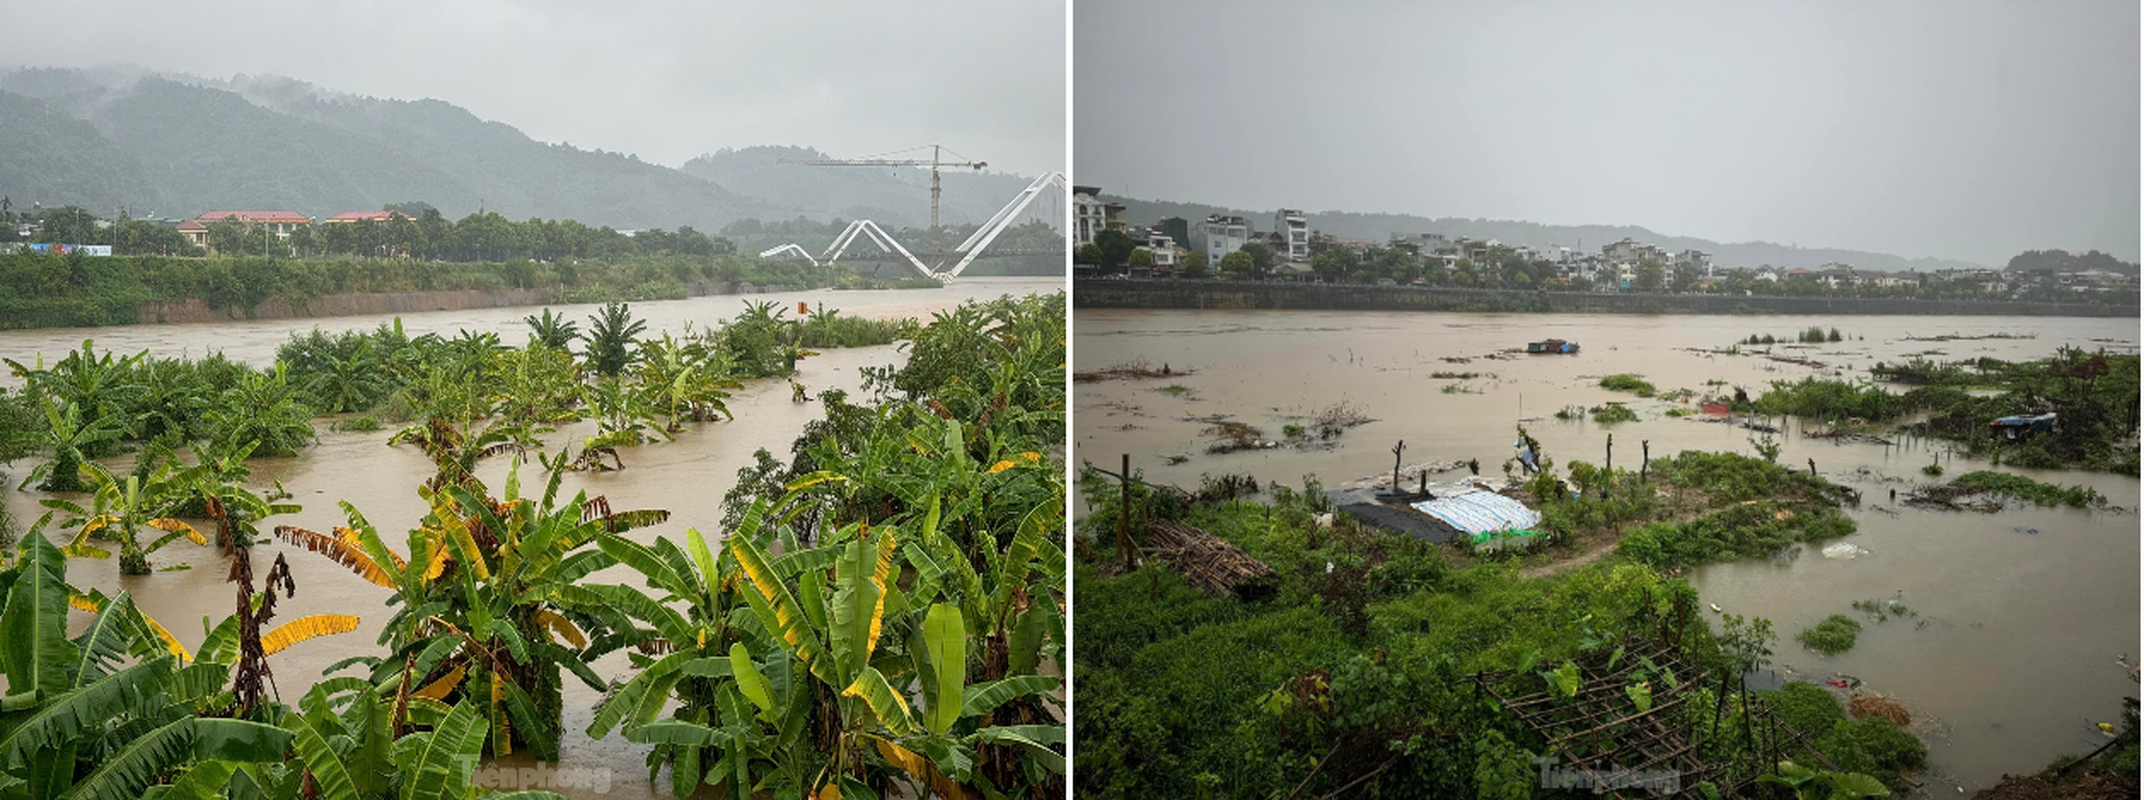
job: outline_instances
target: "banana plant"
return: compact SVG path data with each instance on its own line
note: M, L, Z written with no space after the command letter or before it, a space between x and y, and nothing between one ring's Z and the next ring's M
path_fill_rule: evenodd
M176 481L189 488L180 490L187 496L179 502L181 508L192 508L193 498L199 498L199 517L212 521L216 527L216 544L227 552L236 548L251 547L262 535L257 524L271 516L301 512L301 505L286 502L291 496L278 481L266 495L245 488L244 481L251 474L243 464L255 447L253 441L206 450L195 448L196 464L178 469Z
M9 688L0 707L0 798L134 798L198 762L265 763L281 761L289 739L274 727L250 720L218 718L199 713L226 685L225 664L187 664L176 641L137 608L126 592L110 598L76 593L65 582L66 556L39 531L32 531L0 574L0 671ZM96 614L79 635L67 637L69 607L82 608Z
M633 369L636 386L646 405L666 418L662 428L671 432L682 430L685 421L710 421L732 416L723 401L729 394L721 390L741 388L741 384L726 377L726 369L706 345L696 341L678 342L666 333L662 338L645 340L640 345L640 355Z
M121 479L95 461L82 464L79 469L93 493L88 507L64 498L46 498L40 501L44 506L74 515L71 524L90 537L116 541L120 546L120 566L122 575L146 575L151 573L148 555L181 537L207 547L209 540L187 523L164 515L187 487L176 477L176 470L166 461L150 470L148 477L132 473ZM139 538L143 528L157 529L164 534L146 544Z
M696 531L688 533L689 555L663 539L651 547L608 536L600 544L668 594L658 601L623 586L577 588L651 624L642 641L658 637L670 646L660 659L643 659L640 673L611 692L588 733L599 738L622 724L627 740L656 745L650 767L671 766L674 792L683 795L703 781L743 798L768 790L776 796L878 796L900 780L918 792L960 797L967 786L989 794L1040 784L1063 772L1061 724L989 725L989 717L1006 703L1045 696L1058 686L1055 678L1029 674L970 685L969 674L988 654L970 638L964 613L957 603L920 604L893 582L903 531L898 526L847 526L828 544L773 558L757 542L770 501L754 505L717 557ZM995 776L982 768L986 745L1019 751L1022 766ZM675 698L671 718L655 719Z
M73 492L86 490L79 477L79 467L88 460L88 455L105 443L117 441L123 434L123 427L110 417L100 416L85 417L82 407L74 401L57 402L32 389L32 402L39 404L46 425L41 434L42 444L53 449L54 457L33 469L18 486L18 491L37 481L39 490L53 492Z
M488 397L492 414L525 426L533 433L541 433L580 419L580 366L563 347L552 347L533 340L527 347L506 352L491 360L485 372L486 382L493 389Z
M483 786L475 768L484 750L487 729L480 702L467 698L452 706L427 697L387 693L363 679L342 676L318 683L281 719L281 728L289 737L295 758L285 763L244 771L233 776L256 796L279 797L307 796L330 800L489 798L493 800L565 800L564 795L538 790L499 792Z
M325 534L285 525L275 529L278 537L328 557L367 580L395 592L397 608L380 639L389 649L387 657L361 656L331 667L331 672L353 665L370 666L372 684L444 701L474 698L485 718L487 751L502 756L524 746L541 760L555 760L562 707L562 669L600 690L606 684L588 665L590 639L605 632L614 612L582 603L570 589L584 577L614 563L610 555L590 546L598 535L662 522L669 514L659 510L612 512L604 498L578 495L563 506L555 502L563 472L553 472L540 500L519 497L519 463L509 474L502 499L491 499L475 481L438 490L419 489L431 510L408 535L406 555L389 548L375 527L348 503L341 504L350 525Z

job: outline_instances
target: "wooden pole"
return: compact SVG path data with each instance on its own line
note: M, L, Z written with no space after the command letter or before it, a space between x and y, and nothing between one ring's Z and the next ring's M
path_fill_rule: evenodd
M1123 559L1123 566L1128 572L1133 566L1132 548L1129 537L1130 485L1129 453L1121 455L1121 473L1124 477L1121 482L1120 509L1118 531L1118 548Z
M1400 471L1402 462L1401 455L1404 448L1404 440L1399 440L1392 450L1395 457L1395 463L1391 488L1392 494L1399 494L1402 490L1399 489L1400 483Z
M1649 466L1649 440L1641 440L1641 485L1647 482Z

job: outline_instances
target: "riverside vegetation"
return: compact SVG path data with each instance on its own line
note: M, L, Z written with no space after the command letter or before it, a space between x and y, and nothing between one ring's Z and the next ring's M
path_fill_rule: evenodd
M1114 545L1122 488L1089 469L1080 480L1090 511L1077 540L1080 795L1103 797L1261 797L1328 793L1347 787L1380 796L1529 797L1539 791L1538 737L1476 693L1467 677L1480 670L1572 671L1572 661L1602 654L1651 629L1648 619L1696 612L1696 596L1679 569L1703 561L1762 555L1784 546L1846 535L1854 526L1837 508L1849 496L1833 484L1748 455L1689 451L1651 462L1645 484L1636 473L1573 462L1562 482L1549 462L1527 485L1562 553L1484 557L1365 527L1334 511L1314 478L1298 489L1276 486L1266 503L1246 503L1215 485L1188 497L1134 483L1129 492L1135 519L1177 519L1223 538L1274 569L1274 592L1256 601L1205 595L1154 558L1127 569ZM1809 740L1786 748L1785 756L1805 764L1811 746L1841 768L1824 780L1866 794L1907 786L1904 775L1923 766L1926 749L1914 736L1880 717L1849 720L1839 700L1816 686L1794 685L1758 694ZM1655 675L1655 681L1716 681L1768 662L1776 639L1768 621L1729 615L1675 645L1689 662L1711 675ZM1668 724L1689 726L1699 757L1711 763L1750 757L1733 703L1726 722L1715 721L1712 689L1693 689L1695 699ZM1606 540L1607 556L1527 578L1518 568ZM1800 765L1779 764L1773 781L1810 780Z
M188 258L147 255L97 258L79 254L0 254L0 282L19 289L0 299L0 328L76 327L137 324L142 302L199 299L213 309L246 312L270 298L281 298L302 309L309 299L331 294L466 290L487 291L526 289L554 291L560 303L681 299L693 284L751 282L761 284L861 287L888 284L845 271L839 275L802 263L733 255L702 256L663 252L593 258L587 261L510 259L439 263L411 259L336 257L298 259L231 256ZM918 280L890 282L901 287L939 285Z
M596 319L584 361L549 343L578 333L550 314L532 320L531 344L516 350L482 334L419 343L390 328L348 338L349 358L382 359L387 385L304 388L307 398L408 406L416 423L394 436L431 454L436 472L410 478L429 511L405 523L400 547L357 507L341 504L348 524L323 532L273 525L274 538L330 559L379 588L388 620L379 652L344 660L292 703L263 694L270 656L309 639L354 630L357 617L319 614L269 626L277 599L295 591L283 554L254 578L269 519L297 508L245 488L244 459L256 446L197 445L190 467L168 453L194 436L187 417L171 417L160 434L122 425L150 389L128 378L155 363L188 375L198 363L97 357L87 345L67 367L22 369L28 385L15 399L70 432L75 479L97 490L88 505L55 502L0 562L0 665L10 700L0 712L0 791L11 797L491 797L470 767L482 756L558 757L563 682L576 679L605 694L588 734L650 745L649 767L682 796L707 783L725 797L1058 796L1063 790L1065 736L1053 667L1063 652L1062 469L1051 449L1064 438L1063 295L975 303L894 329L908 361L866 374L866 404L825 392L826 417L797 438L790 467L746 470L716 533L639 540L620 534L667 520L664 510L613 511L604 498L561 493L573 446L545 455L538 433L583 414L603 421L591 444L669 435L680 420L720 416L722 383L785 371L812 335L840 338L872 332L828 317L817 330L761 308L706 336L643 340L622 306ZM131 597L72 589L69 567L107 556L103 541L146 555L175 536L222 549L238 592L233 612L191 653ZM279 402L298 404L293 361L318 337L301 338L269 374L218 361L212 369L277 384ZM142 467L119 479L91 458L144 436ZM473 475L477 460L511 455L515 463L497 489ZM621 564L644 586L590 582L586 577ZM591 664L618 651L630 660L626 674L599 675ZM86 630L69 637L68 608L93 614ZM547 476L533 492L520 479L539 470ZM732 332L773 324L766 337ZM623 361L604 341L623 338Z
M1869 379L1857 381L1809 378L1794 382L1776 381L1744 409L1767 415L1789 414L1832 423L1895 423L1904 432L1955 443L1967 455L1991 457L1996 463L2029 468L2080 469L2138 475L2139 357L2064 346L2049 358L2017 363L1988 358L1941 364L1920 357L1900 366L1879 363L1871 368L1872 377L1912 387L1900 393ZM1998 417L2051 412L2058 414L2060 429L2055 435L2030 435L2012 442L1989 435L1988 423Z

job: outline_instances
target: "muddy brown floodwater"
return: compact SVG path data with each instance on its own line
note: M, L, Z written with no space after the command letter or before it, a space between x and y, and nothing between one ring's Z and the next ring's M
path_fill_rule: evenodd
M1092 371L1139 359L1183 374L1157 379L1075 384L1075 457L1112 470L1124 452L1149 480L1196 488L1202 474L1244 473L1293 485L1314 474L1330 486L1393 468L1392 444L1404 439L1406 463L1478 458L1487 476L1514 454L1514 425L1522 420L1556 462L1603 460L1606 433L1614 433L1614 464L1635 466L1645 439L1656 457L1690 449L1754 452L1746 430L1664 415L1675 403L1601 390L1600 376L1637 372L1665 392L1718 380L1757 393L1770 381L1812 376L1859 377L1872 364L1936 350L1938 359L2046 357L2063 344L2137 353L2137 320L2064 318L1535 315L1382 312L1081 310L1075 311L1075 371ZM1848 673L1909 708L1930 751L1928 790L1948 796L1990 785L2004 773L2033 773L2058 754L2086 752L2104 742L2094 722L2120 723L2120 697L2137 693L2126 666L2139 659L2139 483L2132 477L2089 472L2012 470L2045 481L2092 486L2123 510L2016 509L1990 514L1894 508L1887 492L1928 481L1918 470L1940 454L1951 476L1989 464L1949 454L1943 442L1907 442L1895 447L1803 439L1798 421L1782 439L1781 463L1804 469L1809 458L1827 478L1860 489L1868 502L1851 512L1859 531L1845 540L1868 551L1851 559L1824 557L1819 546L1802 546L1773 558L1704 566L1688 575L1706 603L1775 624L1775 668L1804 679ZM1344 401L1377 421L1347 431L1331 449L1268 449L1209 456L1202 417L1228 415L1280 439L1282 428ZM1857 616L1852 601L1896 597L1920 616L1867 623L1853 650L1827 660L1801 647L1792 636L1832 612ZM1847 341L1770 349L1826 364L1820 369L1751 355L1711 355L1685 349L1724 348L1752 334L1788 335L1813 325L1840 329ZM1553 419L1558 408L1627 400L1641 420L1609 426ZM1481 357L1551 336L1580 343L1579 355ZM1907 337L1999 334L2033 338L1911 342ZM1485 373L1473 379L1432 379L1437 371Z
M607 496L613 509L662 508L672 512L671 521L627 534L644 543L662 535L679 541L689 527L718 540L722 498L757 449L766 448L786 464L792 439L821 412L818 403L792 404L788 384L780 380L750 381L726 401L736 420L694 425L674 441L628 449L623 472L568 474L560 492ZM434 469L416 448L384 446L392 432L334 432L318 421L319 442L296 457L250 461L255 489L280 480L304 511L270 521L324 531L345 521L336 501L350 501L399 551L409 528L428 508L414 490ZM254 551L257 565L287 553L297 585L296 595L277 606L281 621L318 613L355 613L364 621L355 632L305 642L268 659L280 698L293 703L337 660L381 651L376 642L390 613L382 590L320 556L273 541ZM324 330L370 329L392 317L347 318L0 332L0 355L24 361L42 352L48 363L91 337L102 352L203 355L215 351L257 367L272 363L277 345L317 324ZM936 290L807 291L631 303L632 313L648 322L647 335L706 328L737 315L744 300L772 300L791 309L798 300L867 318L921 317L968 300L1059 291L1061 278L977 278ZM234 612L226 562L213 551L181 542L151 556L155 568L187 563L192 568L122 579L115 560L71 560L68 578L76 587L128 592L191 650L206 636L205 620L219 620ZM626 742L616 730L600 741L586 735L599 694L568 676L565 693L565 727L559 764L542 766L517 756L496 764L549 780L576 779L580 786L532 785L576 797L668 797L668 776L652 786L644 760L649 747ZM903 355L893 346L830 349L799 363L799 379L814 394L827 389L861 390L861 367L898 364ZM538 309L515 308L400 315L409 334L492 331L517 344L528 330L521 319ZM40 492L12 490L33 461L18 462L0 498L26 526L42 512ZM597 673L615 679L630 676L630 666L621 652L596 663ZM590 582L642 584L636 573L618 566L589 576ZM484 463L478 475L497 491L511 465L496 459ZM520 472L524 494L539 494L548 476L532 464ZM553 445L593 433L593 423L581 423L546 437ZM599 306L552 306L570 319L583 320ZM86 624L86 615L73 611L76 625Z

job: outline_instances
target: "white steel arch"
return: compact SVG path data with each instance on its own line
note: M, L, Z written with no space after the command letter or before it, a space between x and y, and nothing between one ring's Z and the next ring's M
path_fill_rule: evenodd
M789 243L765 250L758 254L763 258L770 258L786 254L802 257L816 266L822 265L813 255L795 243Z
M956 248L955 252L965 254L952 268L941 272L927 266L872 220L852 221L816 259L796 243L785 244L760 252L761 257L771 257L782 254L801 255L817 266L834 265L860 234L887 254L897 254L920 275L948 282L961 274L999 235L1012 226L1014 221L1046 192L1054 190L1069 198L1069 185L1063 173L1052 172L1037 178L1003 207ZM1064 229L1061 220L1057 227Z
M1011 226L1013 220L1047 190L1053 187L1061 193L1069 194L1069 188L1064 174L1053 172L1039 177L959 246L954 249L967 254L945 275L947 279L959 276L998 235Z

